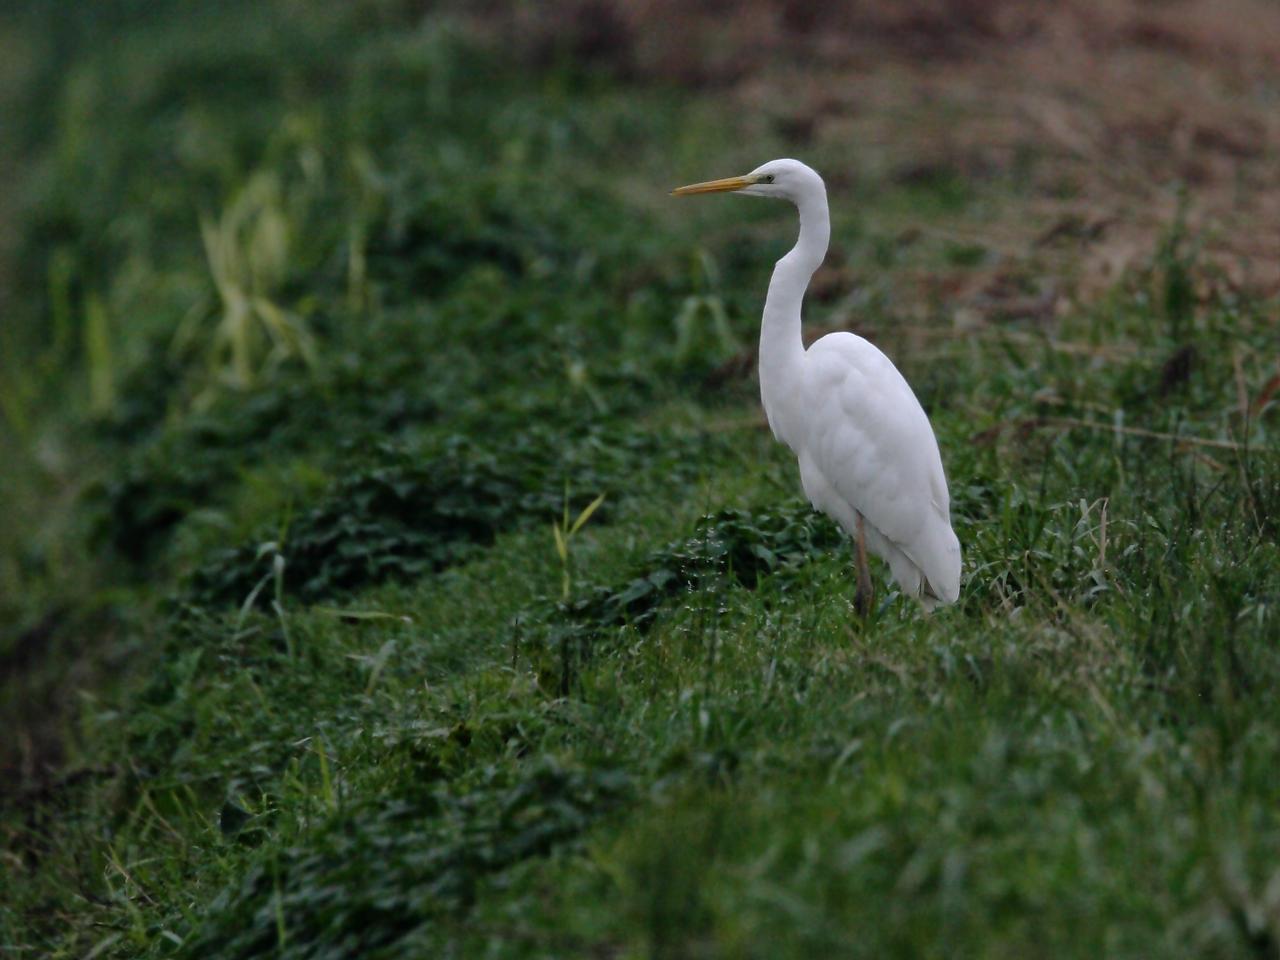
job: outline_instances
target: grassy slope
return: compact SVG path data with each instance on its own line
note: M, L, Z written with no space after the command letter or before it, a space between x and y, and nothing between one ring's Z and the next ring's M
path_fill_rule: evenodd
M662 189L790 151L750 118L730 119L711 97L628 87L560 67L514 71L434 21L419 27L375 5L305 21L249 19L233 7L121 29L122 44L90 54L66 37L72 68L45 91L60 124L28 146L38 165L19 263L30 328L68 326L67 341L31 336L26 392L28 428L5 441L32 454L5 475L28 516L4 548L8 723L19 732L0 824L5 840L0 942L14 956L812 956L821 950L867 955L1271 956L1280 941L1276 615L1280 489L1268 411L1245 422L1237 395L1258 396L1264 373L1234 366L1233 354L1269 349L1274 304L1191 296L1198 264L1175 236L1105 301L1059 318L1052 337L1017 327L929 339L924 351L896 332L892 298L872 296L862 316L918 387L944 446L967 568L962 603L931 618L889 593L870 625L852 618L848 553L800 502L790 459L758 427L753 384L704 378L752 337L767 270L793 227L785 209L731 201L666 206ZM1014 176L973 183L853 183L836 195L838 246L858 270L960 268L990 253L902 239L879 224L1019 200ZM298 317L316 343L312 366L261 336L246 373L212 331L224 313L200 240L200 214L252 254L258 294ZM1248 449L1200 446L1064 423L1065 418L1246 444ZM604 493L605 501L558 554L551 529ZM95 345L93 298L104 304L111 360Z

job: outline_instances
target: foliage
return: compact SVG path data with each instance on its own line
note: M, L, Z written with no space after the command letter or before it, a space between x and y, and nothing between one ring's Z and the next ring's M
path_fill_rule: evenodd
M218 499L246 468L272 458L323 452L338 438L346 437L344 447L357 445L363 437L393 436L401 430L431 422L438 408L438 391L421 384L421 365L413 348L423 335L407 323L379 324L376 345L332 356L315 371L295 368L279 371L270 383L248 392L219 397L205 409L172 422L164 410L175 389L174 379L159 362L149 376L134 376L127 392L130 399L103 425L122 450L119 463L89 491L89 500L98 513L100 535L118 554L136 563L153 560L177 524L193 510Z
M424 927L464 918L475 902L479 884L521 862L543 857L578 838L627 795L627 774L605 768L565 767L550 757L530 763L519 780L492 773L474 778L463 793L448 786L420 787L416 795L369 798L332 816L309 836L306 844L284 850L271 862L251 866L236 889L226 891L209 906L209 921L199 937L183 945L183 955L249 958L269 953L282 957L338 957L420 949Z
M277 543L265 550L255 542L212 557L193 577L190 600L203 605L242 601L271 569L276 555L283 558L289 592L311 602L391 577L416 578L462 560L477 547L491 545L497 534L518 523L544 519L556 513L566 458L554 444L557 438L530 432L498 452L481 450L465 437L450 437L434 453L380 446L368 467L354 469L338 480L320 503L288 522ZM593 490L601 478L596 474L577 475L575 481Z
M566 7L580 59L486 45L482 25L397 1L168 4L113 0L75 8L38 1L0 26L0 50L34 50L25 73L0 85L15 131L0 155L23 180L0 270L15 279L3 331L0 446L7 520L0 530L0 755L0 952L21 957L336 956L1261 956L1276 953L1280 814L1277 607L1280 549L1273 299L1228 282L1209 264L1190 213L1097 299L1057 299L1045 311L951 315L952 289L1034 296L1059 268L948 219L1025 204L1044 158L1029 154L1007 179L985 161L885 171L869 158L849 183L845 141L778 138L802 119L723 109L727 90L676 89L593 67L618 42L644 63L642 36L588 4ZM731 172L795 149L831 171L836 250L811 299L815 324L854 325L896 359L931 414L947 467L965 564L961 602L928 616L887 588L867 621L853 615L849 549L835 527L798 500L793 458L762 429L749 351L770 262L785 248L791 213L754 203L663 204L671 183ZM923 309L886 275L935 291Z
M614 585L594 587L573 600L563 599L551 609L522 614L515 623L518 647L544 682L566 695L570 692L575 665L590 653L597 643L624 626L642 634L652 626L658 612L672 600L720 590L730 581L752 590L762 578L771 577L777 583L790 574L794 576L804 563L839 549L843 540L833 522L814 513L807 505L797 505L785 511L754 513L732 507L699 519L691 536L667 545L651 554L633 574ZM529 636L521 635L530 623L540 623L544 629Z

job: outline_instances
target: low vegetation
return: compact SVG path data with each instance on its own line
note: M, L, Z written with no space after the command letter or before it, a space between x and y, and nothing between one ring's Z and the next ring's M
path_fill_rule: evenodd
M1063 193L1056 148L1029 148L996 167L862 168L844 140L753 110L724 110L729 85L759 78L658 70L635 24L601 4L550 39L516 15L367 3L94 4L94 14L33 2L0 31L0 47L38 50L3 69L0 96L22 118L0 162L23 173L0 263L11 321L0 332L0 442L7 521L0 533L0 721L0 953L16 957L350 957L1275 956L1280 949L1280 705L1280 493L1274 291L1239 281L1198 219L1196 186L1151 183L1174 211L1102 289L1088 268L1091 223L1048 214L1012 254L1000 244L1002 218ZM961 602L928 615L885 585L867 622L855 616L849 545L801 500L793 461L763 428L750 353L767 273L794 230L789 209L756 201L668 202L666 188L798 152L831 175L835 248L809 303L814 328L852 326L883 345L915 386L941 439L965 561Z

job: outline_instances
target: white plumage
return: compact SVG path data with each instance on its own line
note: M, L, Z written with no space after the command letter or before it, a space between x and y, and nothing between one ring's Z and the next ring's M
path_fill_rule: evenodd
M729 191L791 200L799 210L801 227L796 246L778 262L771 280L762 319L760 349L760 383L764 408L774 435L798 456L803 491L814 506L833 518L859 545L859 606L865 611L871 603L863 547L886 561L901 590L930 607L958 599L961 567L960 545L950 525L949 494L937 442L927 417L905 379L883 353L864 338L844 332L827 335L805 350L800 335L801 302L809 281L826 254L830 231L825 186L817 173L798 160L774 160L745 175L678 188L676 195Z

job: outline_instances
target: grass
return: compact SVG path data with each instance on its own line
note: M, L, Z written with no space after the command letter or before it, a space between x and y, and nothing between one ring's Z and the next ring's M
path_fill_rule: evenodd
M855 618L849 546L801 501L792 458L766 434L739 348L753 341L767 273L793 225L785 209L741 202L667 205L663 189L794 151L760 125L718 109L717 98L552 61L534 67L484 48L459 21L378 2L313 10L301 28L285 4L137 11L124 2L84 21L34 5L8 29L38 35L56 19L64 76L34 69L16 89L61 117L6 147L28 162L9 338L0 448L13 523L0 536L0 719L4 719L0 947L13 957L808 956L1273 956L1280 948L1280 778L1276 778L1280 490L1270 355L1276 302L1219 285L1181 220L1102 299L1072 304L1046 324L1009 317L958 330L941 302L922 317L900 309L889 282L873 281L855 316L914 383L940 437L966 562L961 602L929 617L887 588L868 623ZM1026 188L1017 171L860 184L832 197L842 268L870 275L979 273L1001 254L981 243L900 241L883 224L994 208ZM848 304L815 298L814 323L848 314Z

